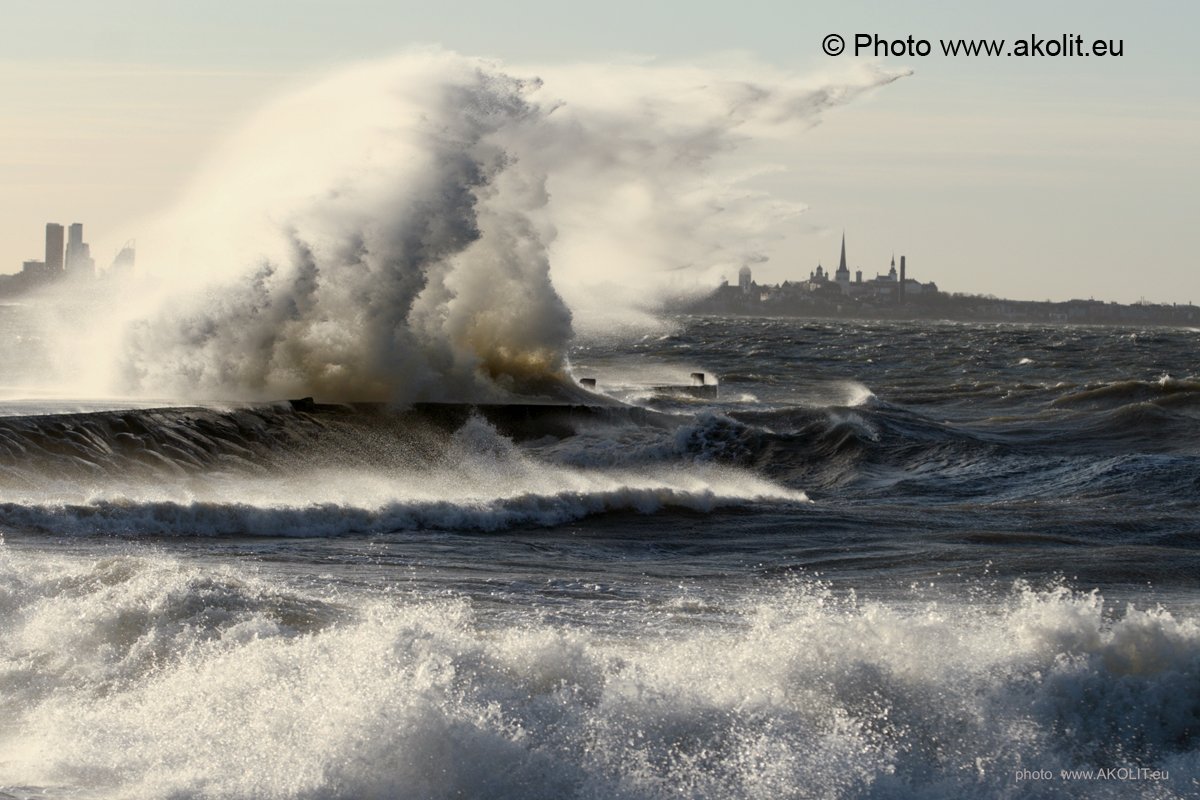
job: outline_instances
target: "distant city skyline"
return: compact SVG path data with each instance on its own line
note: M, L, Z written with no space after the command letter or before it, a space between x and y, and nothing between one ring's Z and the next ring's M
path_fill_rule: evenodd
M899 271L893 255L888 271L867 279L860 268L851 277L844 234L836 271L825 270L820 263L806 279L789 279L774 284L757 282L749 264L740 268L735 285L727 281L703 298L687 303L679 309L688 313L790 317L910 320L916 319L1035 324L1193 326L1200 322L1200 308L1190 303L1147 303L1144 298L1133 304L1099 301L1081 296L1063 300L1033 301L967 293L937 286L935 281L923 282L906 276L906 255L900 255Z
M834 8L824 4L609 4L566 8L536 1L497 6L460 2L419 9L378 2L72 2L53 0L40 5L6 4L0 11L0 27L7 33L0 102L0 272L16 272L24 261L41 257L40 229L48 219L88 219L93 256L103 266L148 222L177 202L213 151L269 99L352 61L430 45L502 60L508 73L528 78L562 64L683 62L762 65L802 75L833 74L870 59L821 53L825 34L937 37L1102 36L1125 41L1120 59L888 57L877 60L881 68L915 73L820 115L819 125L792 138L748 140L733 162L759 168L742 185L808 211L767 227L756 275L775 283L828 260L844 229L855 231L851 267L873 272L895 251L909 253L909 268L949 290L1031 300L1086 297L1123 302L1200 302L1199 236L1192 221L1200 172L1200 57L1187 39L1200 17L1193 4L1015 3L988 10L938 2L897 7L877 2ZM151 267L157 255L149 248L140 262Z
M66 228L60 223L50 222L45 225L43 260L29 259L23 261L20 270L10 273L0 269L0 296L15 296L66 280L75 283L103 278L126 280L133 276L135 264L135 243L133 239L127 241L106 269L98 274L95 260L91 255L89 243L83 241L83 223L72 223Z

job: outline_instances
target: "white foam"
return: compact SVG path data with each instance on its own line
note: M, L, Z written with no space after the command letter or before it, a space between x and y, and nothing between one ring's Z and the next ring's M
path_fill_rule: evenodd
M26 555L0 549L0 700L8 721L0 737L0 783L127 797L679 797L1001 797L1023 790L1015 771L1138 764L1169 770L1169 781L1128 785L1113 796L1185 796L1197 772L1193 741L1200 702L1200 627L1167 611L1128 609L1108 620L1099 596L1022 588L999 604L958 599L863 602L811 582L776 585L760 593L702 603L676 596L654 605L632 600L604 633L529 611L490 619L466 600L366 593L344 584L324 595L295 590L259 571L199 569L167 558L118 555L101 561ZM1110 789L1112 785L1054 783L1066 796ZM705 621L717 605L722 622Z

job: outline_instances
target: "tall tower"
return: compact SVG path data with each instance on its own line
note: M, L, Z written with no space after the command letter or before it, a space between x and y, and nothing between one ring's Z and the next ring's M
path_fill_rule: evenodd
M46 276L50 279L55 279L62 276L64 267L64 229L61 224L47 223L46 228L45 253L44 267Z
M752 285L750 266L743 266L739 271L739 286L743 294L750 294Z
M834 278L836 282L841 288L844 294L849 294L850 276L846 261L845 244L845 236L843 232L842 246L839 266L835 274Z
M80 277L95 278L95 262L90 256L90 246L82 241L82 223L74 223L69 226L66 253L65 273L71 277Z
M905 256L902 254L900 264L899 288L898 297L898 302L902 304L905 302L905 279L906 275Z

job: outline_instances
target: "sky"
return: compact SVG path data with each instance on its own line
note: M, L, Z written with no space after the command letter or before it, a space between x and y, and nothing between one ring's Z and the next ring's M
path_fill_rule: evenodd
M787 139L754 143L743 156L780 167L748 180L747 187L808 208L777 234L754 273L760 284L807 277L817 264L836 266L843 230L851 269L885 273L891 256L907 255L908 275L946 290L1029 300L1084 298L1123 302L1200 302L1200 228L1193 219L1200 208L1200 43L1200 7L1193 3L1009 2L988 9L960 3L654 2L368 2L356 0L88 0L0 1L0 273L18 272L24 259L41 258L45 222L81 223L101 268L147 219L176 203L215 150L271 99L354 63L430 46L498 60L522 74L536 74L537 67L592 63L764 64L802 74L831 73L866 61L912 74L822 115L819 125ZM1058 39L1065 35L1123 43L1121 57L945 57L939 42L954 39ZM855 34L930 41L931 55L853 53ZM822 51L824 37L837 33L849 43L837 57Z

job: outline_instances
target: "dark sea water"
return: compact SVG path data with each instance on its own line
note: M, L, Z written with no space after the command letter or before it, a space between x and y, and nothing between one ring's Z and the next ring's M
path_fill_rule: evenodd
M1200 332L1193 330L683 317L668 333L579 340L570 357L575 378L596 377L599 392L643 410L568 415L509 427L484 413L440 420L423 413L295 405L147 409L85 401L7 403L0 427L0 797L729 798L1200 797ZM720 380L716 400L657 391L697 370Z

